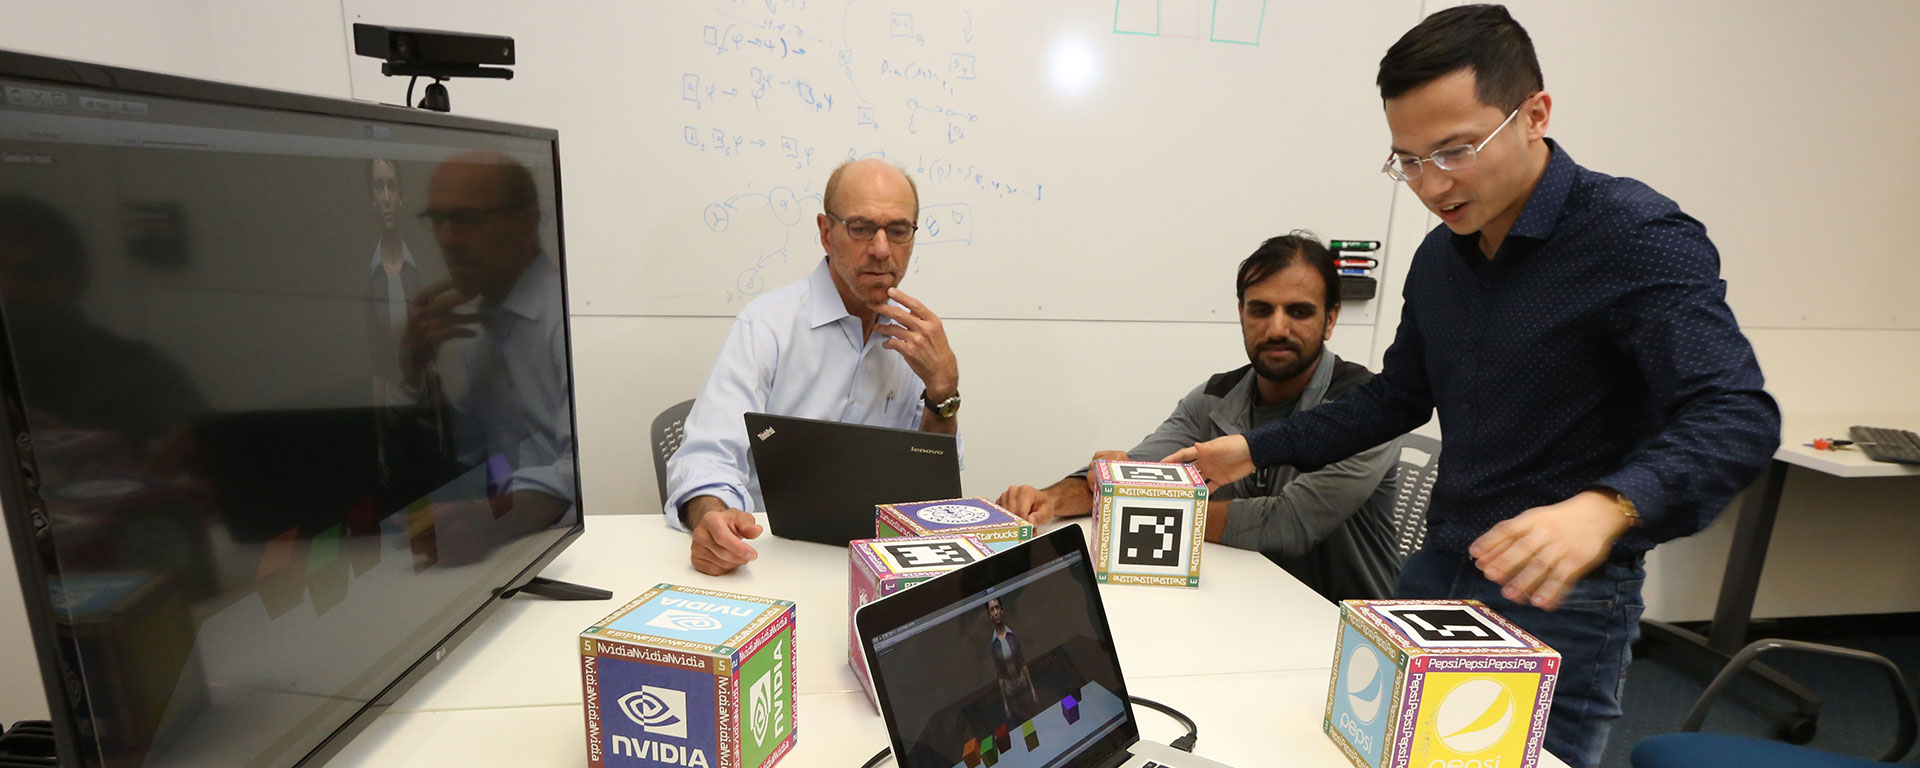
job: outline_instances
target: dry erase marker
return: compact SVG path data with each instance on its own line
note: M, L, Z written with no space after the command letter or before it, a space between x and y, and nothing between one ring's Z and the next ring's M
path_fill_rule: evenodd
M1329 242L1329 249L1336 251L1374 251L1379 249L1381 244L1379 241L1363 240L1334 240Z

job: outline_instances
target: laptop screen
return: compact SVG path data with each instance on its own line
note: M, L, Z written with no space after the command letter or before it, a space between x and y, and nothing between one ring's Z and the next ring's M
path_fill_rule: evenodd
M1123 681L1083 547L1042 562L872 639L876 678L882 679L882 706L892 711L899 762L905 768L1051 767L1075 764L1088 750L1131 724Z

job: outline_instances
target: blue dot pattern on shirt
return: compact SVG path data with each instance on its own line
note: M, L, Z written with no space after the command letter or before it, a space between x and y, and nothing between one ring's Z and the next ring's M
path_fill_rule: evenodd
M1255 464L1316 468L1411 430L1438 411L1444 438L1439 477L1429 510L1429 547L1460 553L1494 525L1533 507L1557 503L1591 487L1611 488L1635 502L1646 522L1617 541L1613 555L1626 557L1703 528L1761 469L1779 444L1779 408L1765 391L1757 360L1725 300L1717 253L1701 224L1645 184L1586 170L1552 141L1548 168L1494 259L1483 258L1475 235L1458 236L1439 226L1419 246L1407 283L1402 319L1380 375L1340 400L1248 434Z

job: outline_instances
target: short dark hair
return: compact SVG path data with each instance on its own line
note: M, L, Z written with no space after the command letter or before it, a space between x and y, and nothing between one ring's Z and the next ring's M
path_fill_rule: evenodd
M1482 4L1455 7L1433 13L1403 35L1383 56L1376 81L1383 100L1391 100L1428 83L1465 68L1475 74L1477 100L1484 104L1506 112L1545 87L1539 64L1530 36L1502 5Z
M1325 295L1323 311L1330 311L1340 305L1340 285L1333 255L1313 233L1305 230L1294 230L1288 234L1271 238L1265 241L1239 265L1236 287L1236 303L1244 303L1246 290L1297 262L1304 261L1318 273L1323 281Z

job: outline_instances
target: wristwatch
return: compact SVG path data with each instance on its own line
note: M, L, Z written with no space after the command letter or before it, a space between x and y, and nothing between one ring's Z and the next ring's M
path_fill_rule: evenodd
M1614 495L1615 503L1620 512L1629 519L1630 527L1637 527L1642 524L1643 520L1634 502L1623 494L1615 490Z
M961 399L960 394L956 391L952 396L940 402L936 403L927 398L923 391L922 398L927 408L933 411L936 416L943 419L952 419L960 407Z

